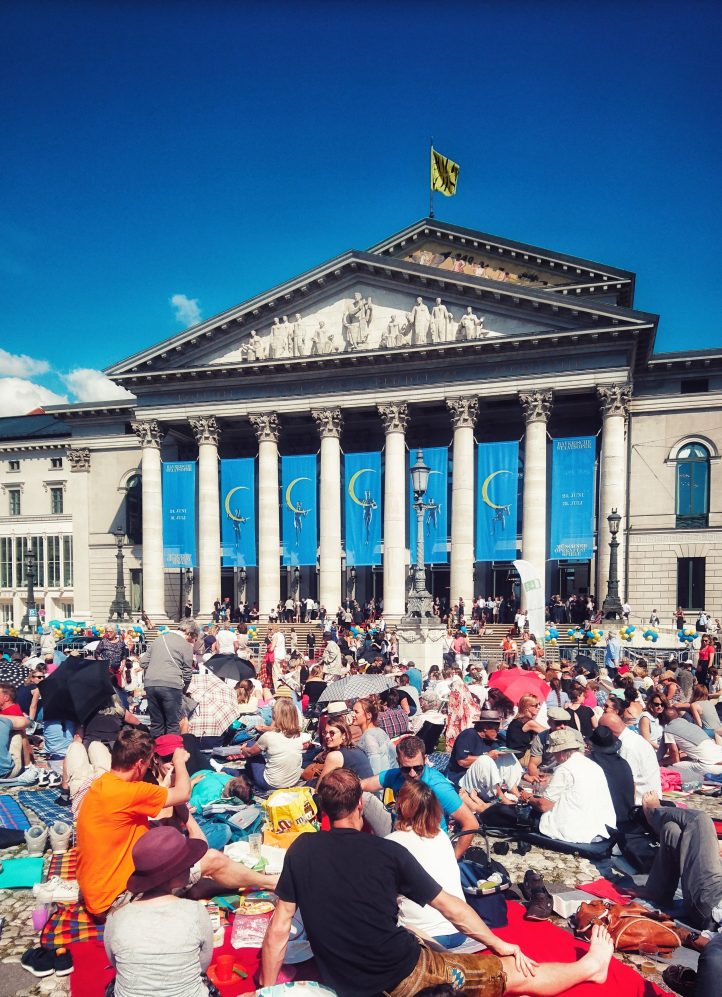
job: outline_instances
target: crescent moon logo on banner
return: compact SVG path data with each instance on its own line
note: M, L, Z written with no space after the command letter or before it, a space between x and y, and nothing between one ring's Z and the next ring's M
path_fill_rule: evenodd
M364 504L358 498L355 493L354 488L357 479L364 473L375 473L373 468L362 468L353 474L349 482L348 493L353 502L363 507Z
M291 498L291 493L294 486L296 484L300 481L310 481L310 478L304 477L299 477L294 479L293 479L286 489L285 494L285 501L288 508L295 512L295 509L292 503Z
M240 518L236 516L231 512L230 505L231 498L236 491L243 490L248 490L248 486L236 486L229 490L225 497L224 504L224 508L227 515L231 520L240 521Z
M491 501L488 493L489 485L496 476L502 474L512 474L512 472L508 470L503 469L492 472L483 482L481 491L483 502L493 509L501 509L506 507L503 505L498 505Z

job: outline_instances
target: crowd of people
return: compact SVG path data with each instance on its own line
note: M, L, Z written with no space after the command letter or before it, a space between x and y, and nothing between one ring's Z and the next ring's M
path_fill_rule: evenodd
M204 973L213 954L206 911L195 901L225 891L272 889L279 900L263 948L261 983L274 983L281 965L292 920L299 911L323 978L341 994L408 996L458 973L471 994L553 994L585 980L603 982L612 950L605 930L595 931L590 952L575 964L537 965L517 946L500 941L465 902L458 865L479 826L533 831L554 846L615 843L624 857L648 865L650 894L667 903L681 878L689 922L702 932L695 944L701 952L697 993L704 997L717 993L705 982L722 962L722 877L715 828L705 813L660 805L664 787L692 788L722 779L722 681L710 654L651 666L626 660L623 647L598 668L587 659L548 662L521 615L511 647L490 663L472 660L463 616L458 616L429 674L399 656L398 638L379 613L364 626L320 619L301 649L292 626L270 625L257 653L245 623L223 620L201 627L189 616L159 635L141 655L112 627L87 651L74 651L60 665L53 650L35 657L9 656L0 665L0 778L58 787L58 800L76 826L79 895L89 916L105 926L105 947L116 970L115 995L212 993ZM282 873L259 871L231 859L223 850L239 829L208 817L208 805L230 800L240 808L299 784L309 786L331 830L300 836L287 852ZM92 709L63 713L54 694L59 673L71 684L80 673L94 676ZM542 878L531 873L526 918L549 919L553 904ZM233 746L232 765L212 756L223 745ZM510 667L522 683L513 693L503 680ZM39 957L34 949L23 962L30 971Z

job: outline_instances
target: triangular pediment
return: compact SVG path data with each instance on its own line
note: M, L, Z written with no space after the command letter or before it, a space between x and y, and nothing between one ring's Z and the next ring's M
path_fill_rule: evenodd
M406 350L468 346L518 340L629 329L654 328L656 317L618 307L614 302L556 293L518 281L503 281L442 266L424 258L422 263L377 251L369 252L350 251L325 264L109 368L106 373L120 382L138 376L319 358L332 355L340 359L367 352L395 353Z

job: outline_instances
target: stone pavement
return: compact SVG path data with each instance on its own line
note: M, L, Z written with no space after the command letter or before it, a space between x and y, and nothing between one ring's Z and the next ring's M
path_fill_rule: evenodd
M0 914L7 919L0 940L0 997L35 997L42 994L51 997L66 997L69 991L70 981L68 977L60 978L53 976L38 981L19 966L20 958L26 949L37 943L37 936L32 926L31 915L36 904L31 890L0 890ZM531 851L521 857L516 851L516 846L512 844L507 855L495 856L507 869L514 883L520 882L526 870L531 868L543 875L548 883L562 883L571 888L598 878L612 875L609 862L593 864L585 859L532 847ZM722 806L719 799L706 798L695 795L689 804L718 818L722 818ZM25 853L24 845L0 850L0 860ZM636 967L641 960L639 956L617 956ZM553 922L566 930L571 930L566 920L554 915ZM654 974L650 979L666 990L659 974ZM28 813L31 822L38 822L34 814ZM475 838L475 844L483 844L483 837ZM18 790L8 790L13 796ZM489 839L493 847L495 839Z

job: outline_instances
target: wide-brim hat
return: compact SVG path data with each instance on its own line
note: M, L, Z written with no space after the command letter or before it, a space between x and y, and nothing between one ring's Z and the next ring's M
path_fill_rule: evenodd
M274 698L277 699L282 698L286 698L293 699L293 693L289 686L282 685L275 691Z
M327 705L326 711L329 715L349 712L349 709L346 703L342 701L332 701Z
M581 745L576 732L567 727L551 732L547 744L547 752L554 753L570 750L580 750Z
M605 676L600 678L599 681L600 686L606 691L613 692L616 687L615 682L610 678Z
M607 726L598 726L592 733L589 738L590 743L594 746L595 751L607 754L617 754L621 746L621 741Z
M132 851L132 858L136 869L127 882L127 889L134 894L145 894L177 877L182 873L191 869L209 849L206 840L187 838L175 828L168 826L150 828L137 842Z
M502 716L500 712L495 710L482 710L478 718L474 722L474 726L484 726L489 725L500 726L502 721Z

